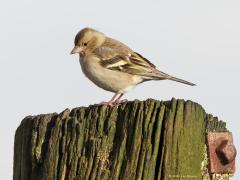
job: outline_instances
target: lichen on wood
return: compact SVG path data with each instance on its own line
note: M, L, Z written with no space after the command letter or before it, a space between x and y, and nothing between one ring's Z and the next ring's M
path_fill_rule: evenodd
M201 165L204 159L205 134L207 130L212 131L226 131L225 124L205 112L203 108L198 104L190 101L172 99L171 101L159 101L150 99L145 101L140 101L126 102L114 107L109 107L102 105L96 105L72 109L71 111L67 109L59 114L55 113L43 115L31 116L26 117L18 128L15 135L14 156L14 180L41 180L94 179L167 179L174 178L201 179L202 175Z

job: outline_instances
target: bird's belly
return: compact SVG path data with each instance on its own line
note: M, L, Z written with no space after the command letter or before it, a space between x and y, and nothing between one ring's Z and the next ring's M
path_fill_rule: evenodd
M142 81L140 77L117 71L109 70L103 67L97 62L89 60L80 60L80 62L82 70L87 77L95 84L101 88L105 90L113 92L124 93L130 90L136 86L136 85Z

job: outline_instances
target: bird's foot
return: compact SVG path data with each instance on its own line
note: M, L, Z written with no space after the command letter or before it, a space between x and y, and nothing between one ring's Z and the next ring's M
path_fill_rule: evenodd
M110 102L112 101L108 102L102 102L98 104L102 105L106 105L111 107L114 106L114 102Z
M127 99L124 99L122 100L113 101L105 102L104 101L99 104L101 105L106 105L112 107L116 105L118 105L122 103L127 102Z
M115 104L119 104L124 103L128 101L127 99L122 99L124 100L118 100L113 103Z

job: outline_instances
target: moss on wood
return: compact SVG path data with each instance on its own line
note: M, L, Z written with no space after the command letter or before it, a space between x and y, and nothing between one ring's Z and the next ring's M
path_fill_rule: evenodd
M14 180L45 180L102 179L168 179L172 178L179 179L202 179L202 170L201 166L204 158L205 135L206 131L226 131L225 123L218 120L205 112L201 106L194 102L174 99L164 102L150 99L145 101L139 101L127 102L115 107L110 107L99 105L77 108L70 110L67 109L58 115L57 113L26 117L18 128L15 135L14 156Z

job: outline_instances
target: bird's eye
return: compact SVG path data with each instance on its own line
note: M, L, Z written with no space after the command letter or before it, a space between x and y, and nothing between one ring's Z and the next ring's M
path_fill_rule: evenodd
M82 44L85 46L87 46L87 43Z

